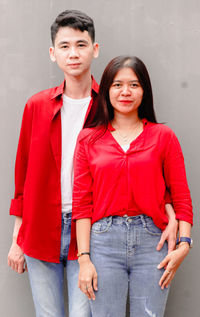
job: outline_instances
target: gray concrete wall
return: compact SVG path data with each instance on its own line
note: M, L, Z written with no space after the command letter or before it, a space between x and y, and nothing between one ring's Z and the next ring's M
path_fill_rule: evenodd
M1 197L0 248L0 317L34 317L34 310L27 275L20 276L13 272L7 266L7 255L11 242L14 219L8 216L9 204L14 192L14 163L23 109L26 99L36 92L59 83L63 78L61 72L49 61L48 50L50 43L49 28L56 15L65 9L70 8L83 10L93 17L96 25L96 36L101 48L99 59L94 62L93 71L98 81L107 62L114 56L127 53L140 57L146 64L150 72L153 87L156 111L160 122L166 122L176 133L181 143L185 158L188 178L194 205L195 223L193 234L195 244L194 248L179 270L171 287L166 313L165 317L199 317L199 295L200 276L199 272L200 248L198 243L200 239L199 224L199 187L200 171L199 167L200 147L200 129L199 125L200 115L199 97L200 69L199 63L200 49L200 2L196 0L176 0L172 1L160 0L126 0L122 1L110 0L91 1L87 0L15 0L0 0L0 42L1 60L0 83L0 130L1 153L0 160L0 193Z

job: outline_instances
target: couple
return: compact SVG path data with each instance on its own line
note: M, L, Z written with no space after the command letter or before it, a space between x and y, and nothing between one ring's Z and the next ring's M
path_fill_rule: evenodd
M43 91L28 99L24 112L16 160L15 179L15 196L11 203L10 214L16 216L12 243L8 256L8 264L17 272L22 274L27 267L37 316L65 317L63 291L64 269L67 274L69 317L110 316L124 316L128 287L130 296L130 308L131 316L163 315L168 292L167 288L180 264L189 251L192 219L191 201L186 179L182 153L176 137L170 129L163 125L157 124L154 112L151 86L147 70L141 61L134 57L118 57L113 59L105 70L99 88L91 74L90 66L93 58L97 58L99 48L95 40L95 33L92 19L82 12L74 10L68 10L61 13L56 19L51 28L52 46L50 50L50 59L63 71L65 80L60 86ZM178 219L179 231L178 248L174 250ZM72 214L72 188L73 180L73 210Z

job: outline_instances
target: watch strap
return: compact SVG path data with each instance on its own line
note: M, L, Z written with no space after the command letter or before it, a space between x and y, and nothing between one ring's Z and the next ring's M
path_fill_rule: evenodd
M178 239L177 237L176 245L177 245L182 242L187 242L189 245L190 247L192 244L192 239L189 237L179 237Z

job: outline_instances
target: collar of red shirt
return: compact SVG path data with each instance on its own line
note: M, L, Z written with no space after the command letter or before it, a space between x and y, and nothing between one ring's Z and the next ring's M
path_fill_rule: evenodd
M66 82L65 79L60 86L56 87L55 86L55 90L53 90L51 99L53 99L63 94L64 92L64 90ZM97 94L98 94L99 87L93 76L91 76L92 78L91 94L92 97L93 92Z

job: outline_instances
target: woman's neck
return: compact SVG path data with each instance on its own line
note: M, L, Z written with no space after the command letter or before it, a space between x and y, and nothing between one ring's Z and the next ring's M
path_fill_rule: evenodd
M116 127L121 130L128 131L136 126L138 126L139 122L141 122L141 120L138 116L138 113L130 114L132 115L127 115L119 113L114 113L114 117L112 121L113 126Z

